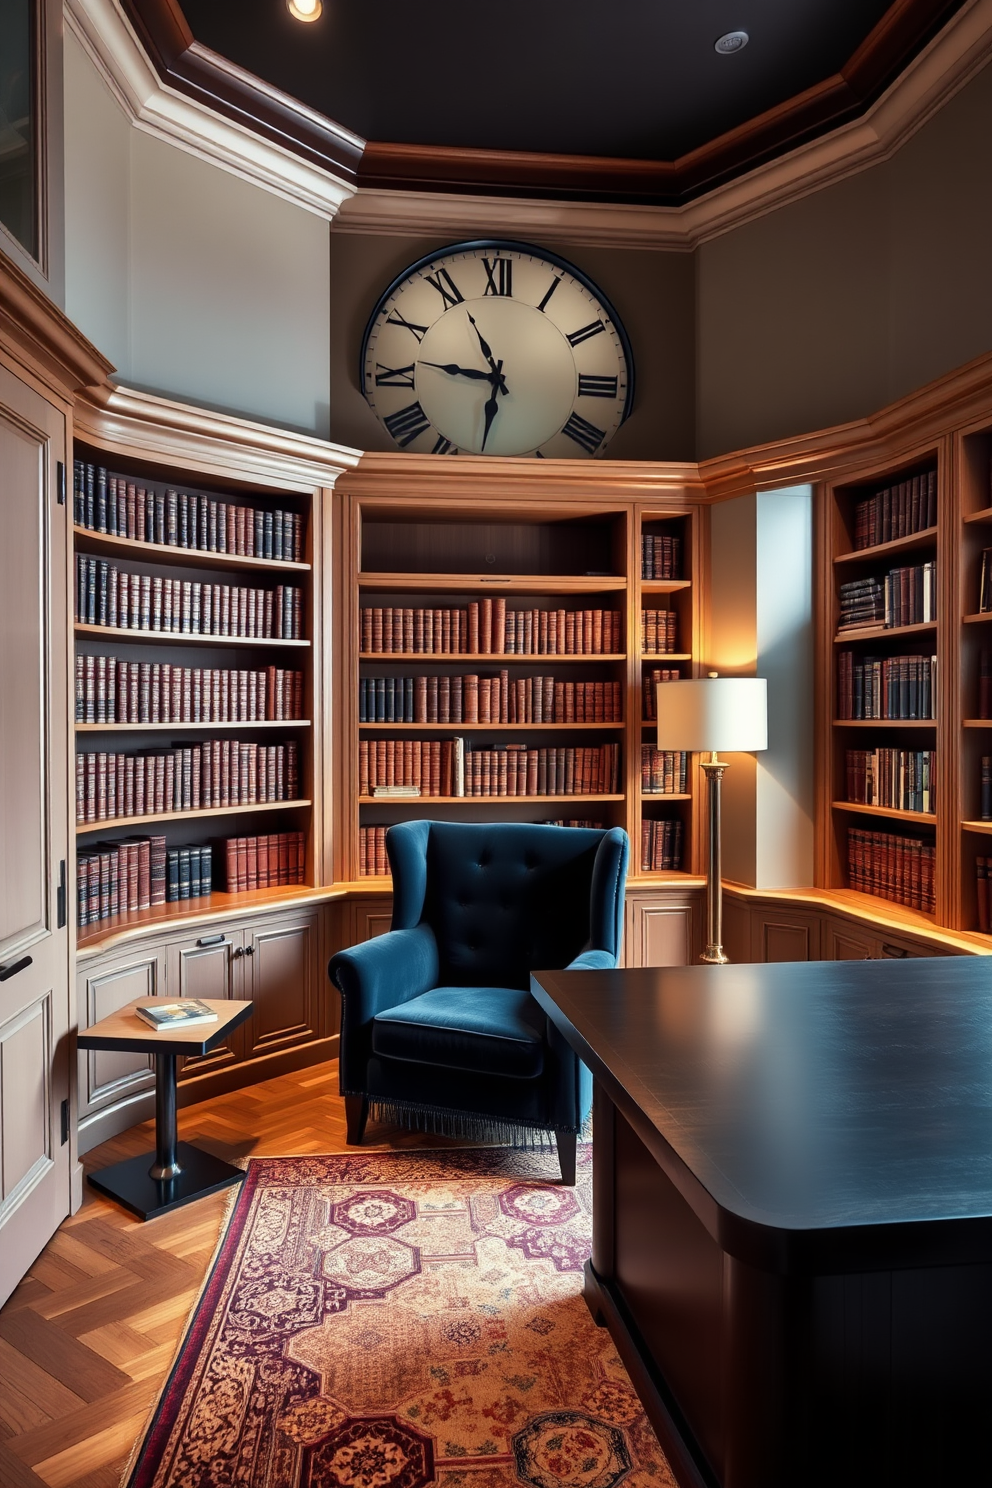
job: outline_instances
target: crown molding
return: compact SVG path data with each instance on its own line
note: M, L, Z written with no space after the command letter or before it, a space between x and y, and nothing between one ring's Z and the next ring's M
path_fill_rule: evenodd
M102 76L125 115L135 127L330 221L354 190L354 175L365 141L192 41L178 10L169 10L171 45L152 31L139 36L118 0L65 0L66 22Z
M269 485L332 488L339 476L357 466L362 452L309 436L174 401L150 393L104 382L101 386L87 390L75 403L74 424L77 436L95 441L103 448L125 454L137 449L149 458L172 464L191 464L222 479L254 479Z
M501 233L583 245L685 251L888 159L992 59L992 0L969 0L862 116L765 163L681 206L566 200L439 190L391 189L361 184L335 220L334 231L388 235L461 236ZM643 166L643 162L602 162L603 167ZM365 159L382 147L369 145ZM401 147L390 147L397 159Z
M113 367L20 267L0 252L0 346L22 366L53 392L64 398L81 389L105 382Z

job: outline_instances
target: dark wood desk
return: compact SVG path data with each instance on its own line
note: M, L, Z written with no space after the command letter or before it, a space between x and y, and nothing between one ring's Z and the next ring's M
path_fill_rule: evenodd
M533 994L595 1076L593 1256L587 1271L586 1300L613 1335L682 1484L738 1488L872 1488L992 1483L988 1421L992 1416L992 963L982 957L905 962L817 963L535 974Z

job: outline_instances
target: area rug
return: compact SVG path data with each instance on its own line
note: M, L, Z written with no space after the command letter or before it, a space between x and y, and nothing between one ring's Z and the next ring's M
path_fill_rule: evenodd
M484 1149L252 1160L195 1315L127 1483L133 1488L474 1488L527 1484L537 1488L675 1488L675 1480L605 1329L596 1327L581 1297L582 1269L591 1245L591 1151L583 1147L575 1189L560 1186L555 1160L545 1153Z

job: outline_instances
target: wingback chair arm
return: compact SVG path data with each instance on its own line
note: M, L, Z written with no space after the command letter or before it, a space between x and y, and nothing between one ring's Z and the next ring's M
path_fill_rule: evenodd
M352 1032L369 1023L384 1010L401 1004L437 985L439 969L438 949L434 933L428 925L421 924L411 929L394 930L351 948L337 952L328 965L328 976L341 993L343 1002L343 1022Z
M565 969L570 970L597 969L595 970L614 969L617 965L617 957L607 950L593 948L585 951L571 961Z

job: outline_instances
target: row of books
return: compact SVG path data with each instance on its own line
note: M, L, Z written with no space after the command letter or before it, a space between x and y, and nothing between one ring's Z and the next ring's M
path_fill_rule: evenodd
M848 829L847 855L850 887L925 912L935 912L934 872L935 846L921 839L883 831L871 831L853 827Z
M92 823L129 817L295 800L299 798L299 747L296 742L274 745L228 739L215 739L192 745L175 745L167 751L143 751L130 755L102 751L76 754L76 823Z
M980 819L984 821L992 821L992 756L982 756L980 768Z
M304 682L303 672L271 667L262 670L194 668L164 663L126 662L112 655L77 655L75 659L75 722L80 723L198 723L291 721L303 718Z
M854 549L858 550L904 537L935 526L937 519L937 470L931 469L883 488L867 498L854 503Z
M282 509L271 510L202 494L139 482L127 476L111 473L104 467L77 459L74 463L74 524L90 531L172 547L286 561L302 561L303 523L300 514Z
M303 590L289 585L261 588L169 578L121 569L106 561L78 553L75 620L80 623L146 632L266 639L300 639L302 635Z
M504 598L494 597L471 603L463 608L364 607L361 612L361 650L363 654L519 654L536 655L571 654L615 654L622 651L620 612L601 609L574 610L539 608L509 610Z
M359 681L359 722L448 723L525 723L622 722L622 685L613 681L579 682L556 680L552 675L511 678L505 668L497 676L459 675L454 676L366 677Z
M933 623L936 619L936 562L931 561L921 565L893 568L883 578L867 577L840 585L840 630L881 624L887 628L922 623Z
M685 794L687 790L688 754L683 751L663 751L649 745L641 745L641 789L643 794Z
M646 609L641 611L641 643L643 652L651 654L673 652L678 649L677 625L677 614L671 610Z
M286 832L226 838L222 842L215 863L215 881L221 889L229 893L238 893L273 887L299 885L304 882L305 862L305 844L303 831Z
M642 533L641 542L641 575L643 579L679 579L682 575L682 539L677 536Z
M653 668L649 671L645 671L643 678L643 720L649 722L657 722L656 692L657 685L661 683L680 680L680 671L676 668Z
M979 607L979 613L987 613L992 612L992 549L985 549L982 553L980 580Z
M510 744L493 749L469 749L461 736L448 740L361 740L359 746L359 794L361 798L412 795L451 797L613 794L619 790L619 745L615 743L589 747L532 748Z
M936 701L937 655L916 655L881 657L861 656L851 651L841 651L838 658L838 719L892 719L907 720L936 718Z
M641 872L680 871L682 867L683 825L680 820L644 818L642 822L641 841Z
M989 881L992 876L992 858L985 856L976 856L976 889L978 930L983 933L992 934L992 911Z
M929 813L936 812L936 752L932 750L907 750L891 748L880 748L872 750L846 750L846 798L849 802L899 810Z
M980 653L979 668L978 710L977 717L984 719L992 718L992 651L984 647Z
M364 826L359 828L359 873L360 877L377 876L388 876L390 872L386 847L386 834L389 828L384 826ZM542 824L562 827L595 829L602 830L603 822L584 819L558 819L546 821Z

